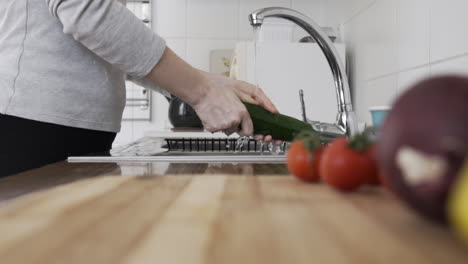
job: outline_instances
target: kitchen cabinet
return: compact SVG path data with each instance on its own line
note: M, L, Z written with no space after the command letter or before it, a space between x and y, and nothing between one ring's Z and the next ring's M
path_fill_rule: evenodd
M468 263L468 250L448 229L421 218L383 188L365 187L354 193L339 193L321 184L304 184L287 175L286 167L282 164L212 164L138 163L72 164L63 162L0 180L0 258L3 263L237 263L393 263Z

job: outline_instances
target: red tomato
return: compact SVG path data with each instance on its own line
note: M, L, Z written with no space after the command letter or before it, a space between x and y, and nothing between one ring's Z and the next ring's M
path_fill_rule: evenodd
M338 138L329 145L324 152L321 158L320 169L320 174L323 181L336 188L343 191L350 191L359 187L367 181L374 172L374 164L375 164L366 151L357 151L349 147L347 138Z
M297 140L289 147L287 155L287 167L291 174L304 181L313 182L317 182L320 178L319 173L319 169L320 159L324 148L322 147L317 148L313 153L310 153L301 140Z

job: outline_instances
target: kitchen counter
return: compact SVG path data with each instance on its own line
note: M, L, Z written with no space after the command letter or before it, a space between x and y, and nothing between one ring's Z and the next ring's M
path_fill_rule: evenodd
M287 175L286 167L281 164L178 164L171 163L73 164L63 162L0 180L0 258L3 263L219 263L468 263L468 248L464 247L448 229L423 219L407 208L385 189L373 187L365 187L354 193L339 193L322 184L304 184Z

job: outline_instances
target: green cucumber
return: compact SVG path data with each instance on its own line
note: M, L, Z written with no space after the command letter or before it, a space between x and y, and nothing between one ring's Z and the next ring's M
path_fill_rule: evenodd
M248 103L244 103L249 113L253 123L254 129L254 134L271 135L274 140L280 140L287 141L291 142L300 132L305 131L315 131L310 124L307 123L286 115L272 113L260 106Z

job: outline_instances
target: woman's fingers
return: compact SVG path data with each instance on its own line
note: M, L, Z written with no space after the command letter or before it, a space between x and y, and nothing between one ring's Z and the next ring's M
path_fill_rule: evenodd
M278 109L277 109L273 103L265 94L261 88L257 88L255 92L255 94L254 98L259 104L260 105L269 111L273 113L279 113Z
M241 130L239 131L239 135L244 136L249 136L253 134L254 130L252 121L248 113L246 112L242 120L241 125Z
M207 91L206 95L196 102L193 106L198 115L202 121L206 129L212 132L222 131L229 135L237 132L243 136L249 136L253 134L254 128L250 115L241 101L259 105L271 112L276 113L278 111L270 99L266 96L262 90L255 86L241 81L236 81L220 75L211 74L200 71L204 85ZM272 142L272 136L266 136L262 139L267 142Z
M275 140L274 143L275 145L279 145L283 144L283 141L279 140Z
M273 139L271 135L256 135L255 134L254 139L258 141L263 141L267 143L273 142L272 141Z
M245 102L259 105L263 107L269 111L273 113L277 113L279 112L275 106L272 102L265 94L261 88L245 82L240 82L240 85L237 87L236 92L241 99L241 100Z
M264 135L255 135L254 138L256 141L263 141Z

